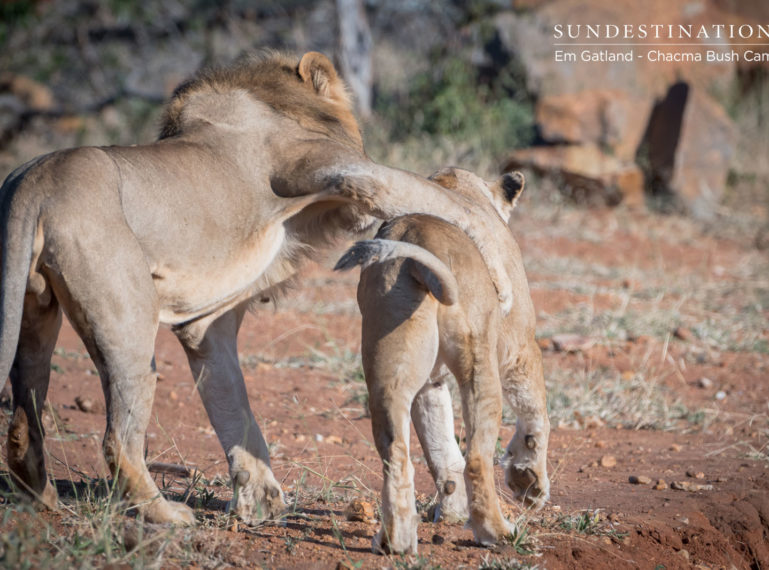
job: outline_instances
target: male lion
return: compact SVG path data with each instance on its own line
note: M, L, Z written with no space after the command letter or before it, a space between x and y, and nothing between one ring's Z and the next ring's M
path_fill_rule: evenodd
M237 355L236 336L250 302L267 297L294 275L311 248L327 245L336 232L366 227L374 216L385 219L411 212L432 213L453 222L470 234L485 254L503 306L512 304L511 269L496 248L500 240L512 243L492 208L471 201L415 175L376 164L368 158L342 82L327 57L311 51L298 60L276 55L245 58L231 67L203 71L177 89L165 111L160 141L142 146L69 149L37 158L11 173L0 190L0 241L2 245L2 286L0 296L0 383L11 373L14 412L8 434L7 461L18 487L51 508L57 503L56 492L46 477L40 416L49 383L50 361L64 311L87 347L101 378L107 406L107 424L102 450L127 499L151 522L194 523L191 508L162 498L144 463L143 444L153 400L156 375L151 367L158 324L170 324L185 349L202 401L226 454L235 491L231 509L249 523L277 516L284 507L281 489L271 470L267 446L249 407Z
M414 502L413 468L409 455L409 412L439 493L440 502L436 514L469 519L477 542L491 545L511 530L501 511L494 485L493 458L502 413L502 391L518 415L515 435L508 446L503 463L508 486L526 503L540 508L550 495L546 459L549 432L541 354L535 339L535 316L518 247L505 250L515 263L513 309L505 317L496 302L493 284L480 254L466 235L454 226L430 215L405 215L384 224L374 240L358 242L338 261L337 270L362 265L357 297L362 315L362 357L376 447L384 463L382 527L374 538L373 551L417 552L417 515ZM431 177L434 181L472 197L493 202L501 217L507 220L524 186L521 173L505 174L492 187L470 172L453 168L440 171ZM444 365L456 376L462 396L467 442L466 463L455 440L452 407L445 379Z

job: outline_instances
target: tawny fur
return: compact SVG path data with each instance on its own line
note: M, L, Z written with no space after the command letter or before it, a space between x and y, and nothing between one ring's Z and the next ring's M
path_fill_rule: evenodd
M384 464L383 509L382 526L373 543L374 551L416 552L416 514L414 510L413 470L409 457L409 415L413 420L439 494L438 517L443 513L468 517L478 543L493 544L512 529L501 513L494 485L493 456L501 418L503 392L518 416L517 431L508 448L504 463L507 484L524 503L540 508L550 495L546 461L549 429L541 355L534 337L535 317L518 248L505 250L518 268L512 311L505 317L496 302L493 285L480 253L464 233L441 219L424 215L408 215L385 223L373 240L356 243L338 262L337 269L363 268L357 296L362 315L362 355L376 445ZM491 202L506 221L524 186L521 173L506 174L491 186L470 172L458 169L443 169L431 178L470 197ZM467 436L466 464L454 439L452 407L442 379L445 366L455 375L461 391Z
M231 476L242 483L232 510L249 523L280 516L283 494L271 472L267 446L250 409L237 354L236 335L248 307L278 293L293 278L310 251L328 245L334 236L370 226L375 217L386 219L415 211L442 216L466 230L484 252L502 303L509 306L514 270L496 250L502 225L488 205L478 205L421 177L374 163L366 156L343 83L326 57L313 51L298 59L274 54L247 57L229 67L202 71L177 89L165 111L160 141L147 145L75 148L41 156L12 172L0 189L0 384L11 373L15 418L8 445L9 466L19 489L55 507L55 491L46 477L40 414L47 395L51 358L64 312L82 339L102 379L107 409L104 453L127 498L151 521L193 523L193 513L187 506L164 500L144 464L144 434L150 418L156 376L152 367L155 337L160 323L170 325L184 347L202 400L230 463Z

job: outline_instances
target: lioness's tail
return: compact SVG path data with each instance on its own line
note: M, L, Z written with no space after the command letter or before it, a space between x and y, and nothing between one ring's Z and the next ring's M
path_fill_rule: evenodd
M374 239L358 241L342 256L335 266L334 270L348 270L359 264L364 269L373 264L399 258L408 258L416 262L411 275L425 286L438 301L445 305L453 305L459 298L458 286L456 278L449 268L438 258L426 249L411 243L384 239Z
M21 328L24 302L37 222L37 216L11 216L10 198L13 192L12 186L14 182L11 175L0 189L0 373L0 391L4 388L15 356Z

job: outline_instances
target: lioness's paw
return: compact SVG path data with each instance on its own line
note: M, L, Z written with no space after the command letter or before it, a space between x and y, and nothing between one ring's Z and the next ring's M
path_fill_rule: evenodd
M278 520L286 508L282 491L270 468L263 462L241 448L236 447L230 455L231 465L230 467L233 485L233 498L228 507L228 511L236 515L244 522L251 525L256 525L265 521Z
M514 492L515 498L523 502L526 506L537 510L541 508L549 498L549 481L546 474L539 477L533 468L525 466L509 463L505 470L505 477L508 487Z
M455 480L448 480L443 483L439 495L439 500L434 509L429 512L429 519L432 523L441 521L451 523L463 522L467 520L469 516L467 495L464 480L461 474Z
M417 554L417 544L418 542L416 524L411 531L397 533L399 532L387 533L383 525L372 539L372 552L375 554Z
M140 511L144 514L145 521L153 523L167 523L188 526L195 525L195 519L193 511L188 505L182 503L169 501L161 497L159 497L146 505L140 507Z

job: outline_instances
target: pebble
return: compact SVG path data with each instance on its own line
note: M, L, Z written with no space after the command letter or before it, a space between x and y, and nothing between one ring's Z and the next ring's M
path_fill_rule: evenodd
M697 479L703 479L705 478L705 474L703 472L690 469L686 471L686 475L689 477Z
M323 442L324 440L324 436L321 434L315 434L314 438L316 442Z
M375 518L373 505L369 502L361 499L354 499L349 503L345 509L345 516L348 521L362 522L369 523L374 522Z
M326 443L342 445L343 441L341 437L334 435L330 435L325 438Z
M682 448L682 446L676 443L672 443L670 447L670 450L676 452L680 452Z
M605 468L609 468L613 467L617 465L617 461L615 457L611 455L603 455L600 460L600 465Z
M714 397L715 397L716 400L724 400L727 396L727 394L723 391L721 390L716 393Z
M694 340L694 335L690 329L683 327L678 327L673 331L674 336L680 340L687 342Z
M647 485L651 483L651 478L647 476L643 475L635 476L637 475L631 475L629 478L629 483L637 485Z
M438 534L434 534L431 539L432 544L438 545L442 545L445 541L444 537Z
M668 485L664 479L658 479L654 486L653 487L654 490L664 490L668 489Z
M75 399L76 406L79 410L86 413L91 413L94 409L94 402L89 398L85 398L78 396Z
M697 383L698 387L705 389L707 389L713 386L713 381L710 379L706 377L702 377L698 379Z

